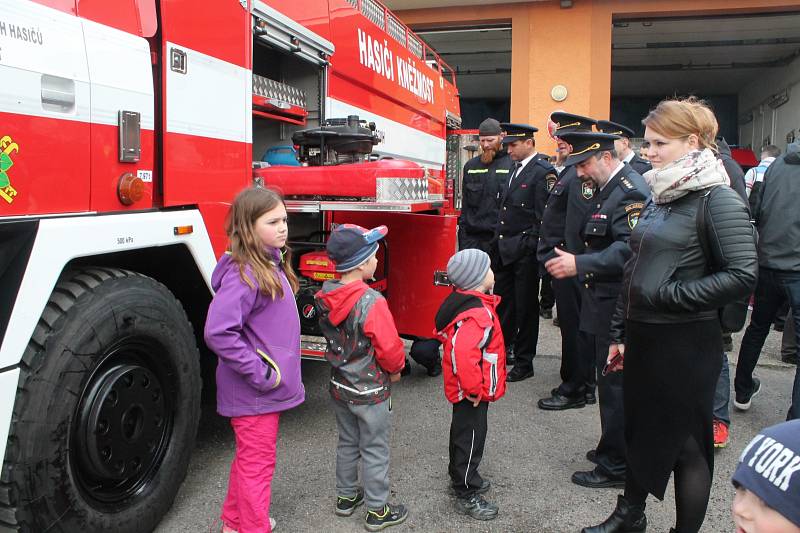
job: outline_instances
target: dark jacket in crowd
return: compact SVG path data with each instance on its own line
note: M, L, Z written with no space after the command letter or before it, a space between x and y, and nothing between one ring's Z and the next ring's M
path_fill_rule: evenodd
M375 404L387 400L390 395L389 374L400 372L405 364L404 345L398 334L386 301L383 296L360 281L344 284L337 280L326 281L316 296L316 304L320 319L320 326L327 341L326 359L331 365L330 393L334 399L357 404Z
M776 159L766 171L758 200L755 204L755 210L753 214L759 234L758 254L760 265L766 268L787 271L800 271L800 211L797 206L800 198L800 144L794 143L788 146L786 154Z
M652 169L652 164L647 160L642 158L634 153L633 157L631 159L627 164L636 172L640 175L642 175Z
M508 181L513 163L507 152L499 152L489 164L484 164L478 155L471 159L464 165L462 181L462 207L459 219L459 249L474 248L480 249L488 253L490 249L490 244L494 237L498 220L499 186L501 180Z
M718 309L736 299L746 297L755 287L758 267L751 226L747 209L735 191L728 187L718 186L709 197L707 218L709 245L717 263L722 267L720 271L709 274L708 263L697 236L697 210L706 191L693 192L668 204L658 205L651 202L646 206L629 241L633 254L625 267L621 296L618 301L611 328L612 343L624 343L624 320L661 324L689 322L715 319L718 315Z
M567 167L564 172L574 173L574 178L570 180L567 194L568 198L567 217L565 223L565 232L564 236L566 251L575 254L583 253L586 245L581 235L585 225L587 216L596 206L596 200L597 188L591 179L582 179L577 176L577 172L574 166Z
M510 185L507 180L500 182L500 207L497 231L497 248L502 265L508 265L517 261L528 254L535 254L537 249L540 223L548 195L548 186L553 184L557 178L557 172L549 162L539 157L534 157L519 172Z
M718 157L722 162L730 180L730 185L739 195L745 203L746 206L749 205L744 172L740 165L733 159L730 147L723 137L716 140L718 149Z

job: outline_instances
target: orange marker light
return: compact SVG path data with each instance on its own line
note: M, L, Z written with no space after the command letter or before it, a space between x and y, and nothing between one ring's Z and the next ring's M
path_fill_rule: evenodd
M193 232L193 226L191 225L187 225L185 226L180 226L174 227L173 231L175 236L192 234Z
M125 173L120 179L118 186L118 197L120 202L124 205L129 206L143 198L145 190L145 185L141 178L137 177L130 173Z

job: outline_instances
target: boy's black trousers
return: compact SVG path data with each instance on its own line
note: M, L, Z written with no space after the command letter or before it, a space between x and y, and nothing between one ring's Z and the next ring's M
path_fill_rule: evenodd
M478 468L483 454L487 431L487 424L488 402L481 402L476 408L468 399L454 404L450 432L449 457L449 473L455 494L459 498L469 498L482 486L483 480L478 472Z

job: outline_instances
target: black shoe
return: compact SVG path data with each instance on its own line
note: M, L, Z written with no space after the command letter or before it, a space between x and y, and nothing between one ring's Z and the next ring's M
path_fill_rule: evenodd
M553 314L552 309L540 309L539 313L540 317L541 317L548 320L553 319Z
M484 479L480 487L474 491L474 494L484 494L488 492L491 488L491 481ZM451 495L456 495L455 490L451 484L450 491Z
M584 393L585 403L588 405L592 405L596 403L597 402L596 393L593 391L588 391Z
M457 511L478 520L491 520L497 517L498 511L498 506L487 502L480 494L476 494L468 498L457 498L455 507Z
M751 402L753 397L757 395L760 391L761 385L759 378L753 376L753 387L751 393L748 395L741 395L738 393L735 394L734 402L734 406L738 409L742 411L747 411L751 406Z
M776 322L773 327L774 331L779 332L783 332L785 327L785 324L783 323L778 323Z
M544 410L557 411L569 409L581 408L585 406L585 398L582 396L576 398L572 397L568 397L557 393L548 398L538 400L538 407Z
M647 520L644 512L645 504L635 506L628 503L626 499L621 495L619 495L617 505L613 513L604 522L599 525L582 529L580 533L636 533L645 531L647 526Z
M534 376L534 371L532 368L526 369L519 365L515 365L508 373L506 378L507 382L516 382L524 380Z
M386 504L383 509L375 510L369 510L365 517L365 528L369 531L379 531L387 527L400 524L404 522L408 516L408 511L403 504L392 505Z
M597 464L596 451L596 449L591 449L593 450L589 450L586 454L586 459L592 463Z
M402 370L401 371L401 376L407 376L411 374L411 362L407 357L405 360L405 364Z
M426 368L426 372L429 377L436 377L442 374L442 368L441 364L437 363L435 365Z
M558 316L557 316L553 318L553 325L556 327L560 327L560 325L559 321Z
M352 497L337 496L335 512L336 515L345 517L350 516L355 512L355 509L364 503L364 494L363 489L359 488L356 495Z
M796 355L781 355L781 361L785 363L797 365L798 363L798 359Z
M590 488L624 488L625 482L624 477L614 477L607 475L599 470L599 467L589 471L582 471L576 472L571 476L571 481L578 485Z

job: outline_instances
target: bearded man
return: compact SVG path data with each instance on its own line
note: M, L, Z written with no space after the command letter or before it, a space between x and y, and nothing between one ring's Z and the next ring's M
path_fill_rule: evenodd
M506 151L501 144L503 136L499 122L492 118L488 118L479 125L479 140L482 154L469 160L464 166L462 182L462 205L459 220L459 250L475 248L489 253L498 222L499 200L499 184L508 181L513 164Z

